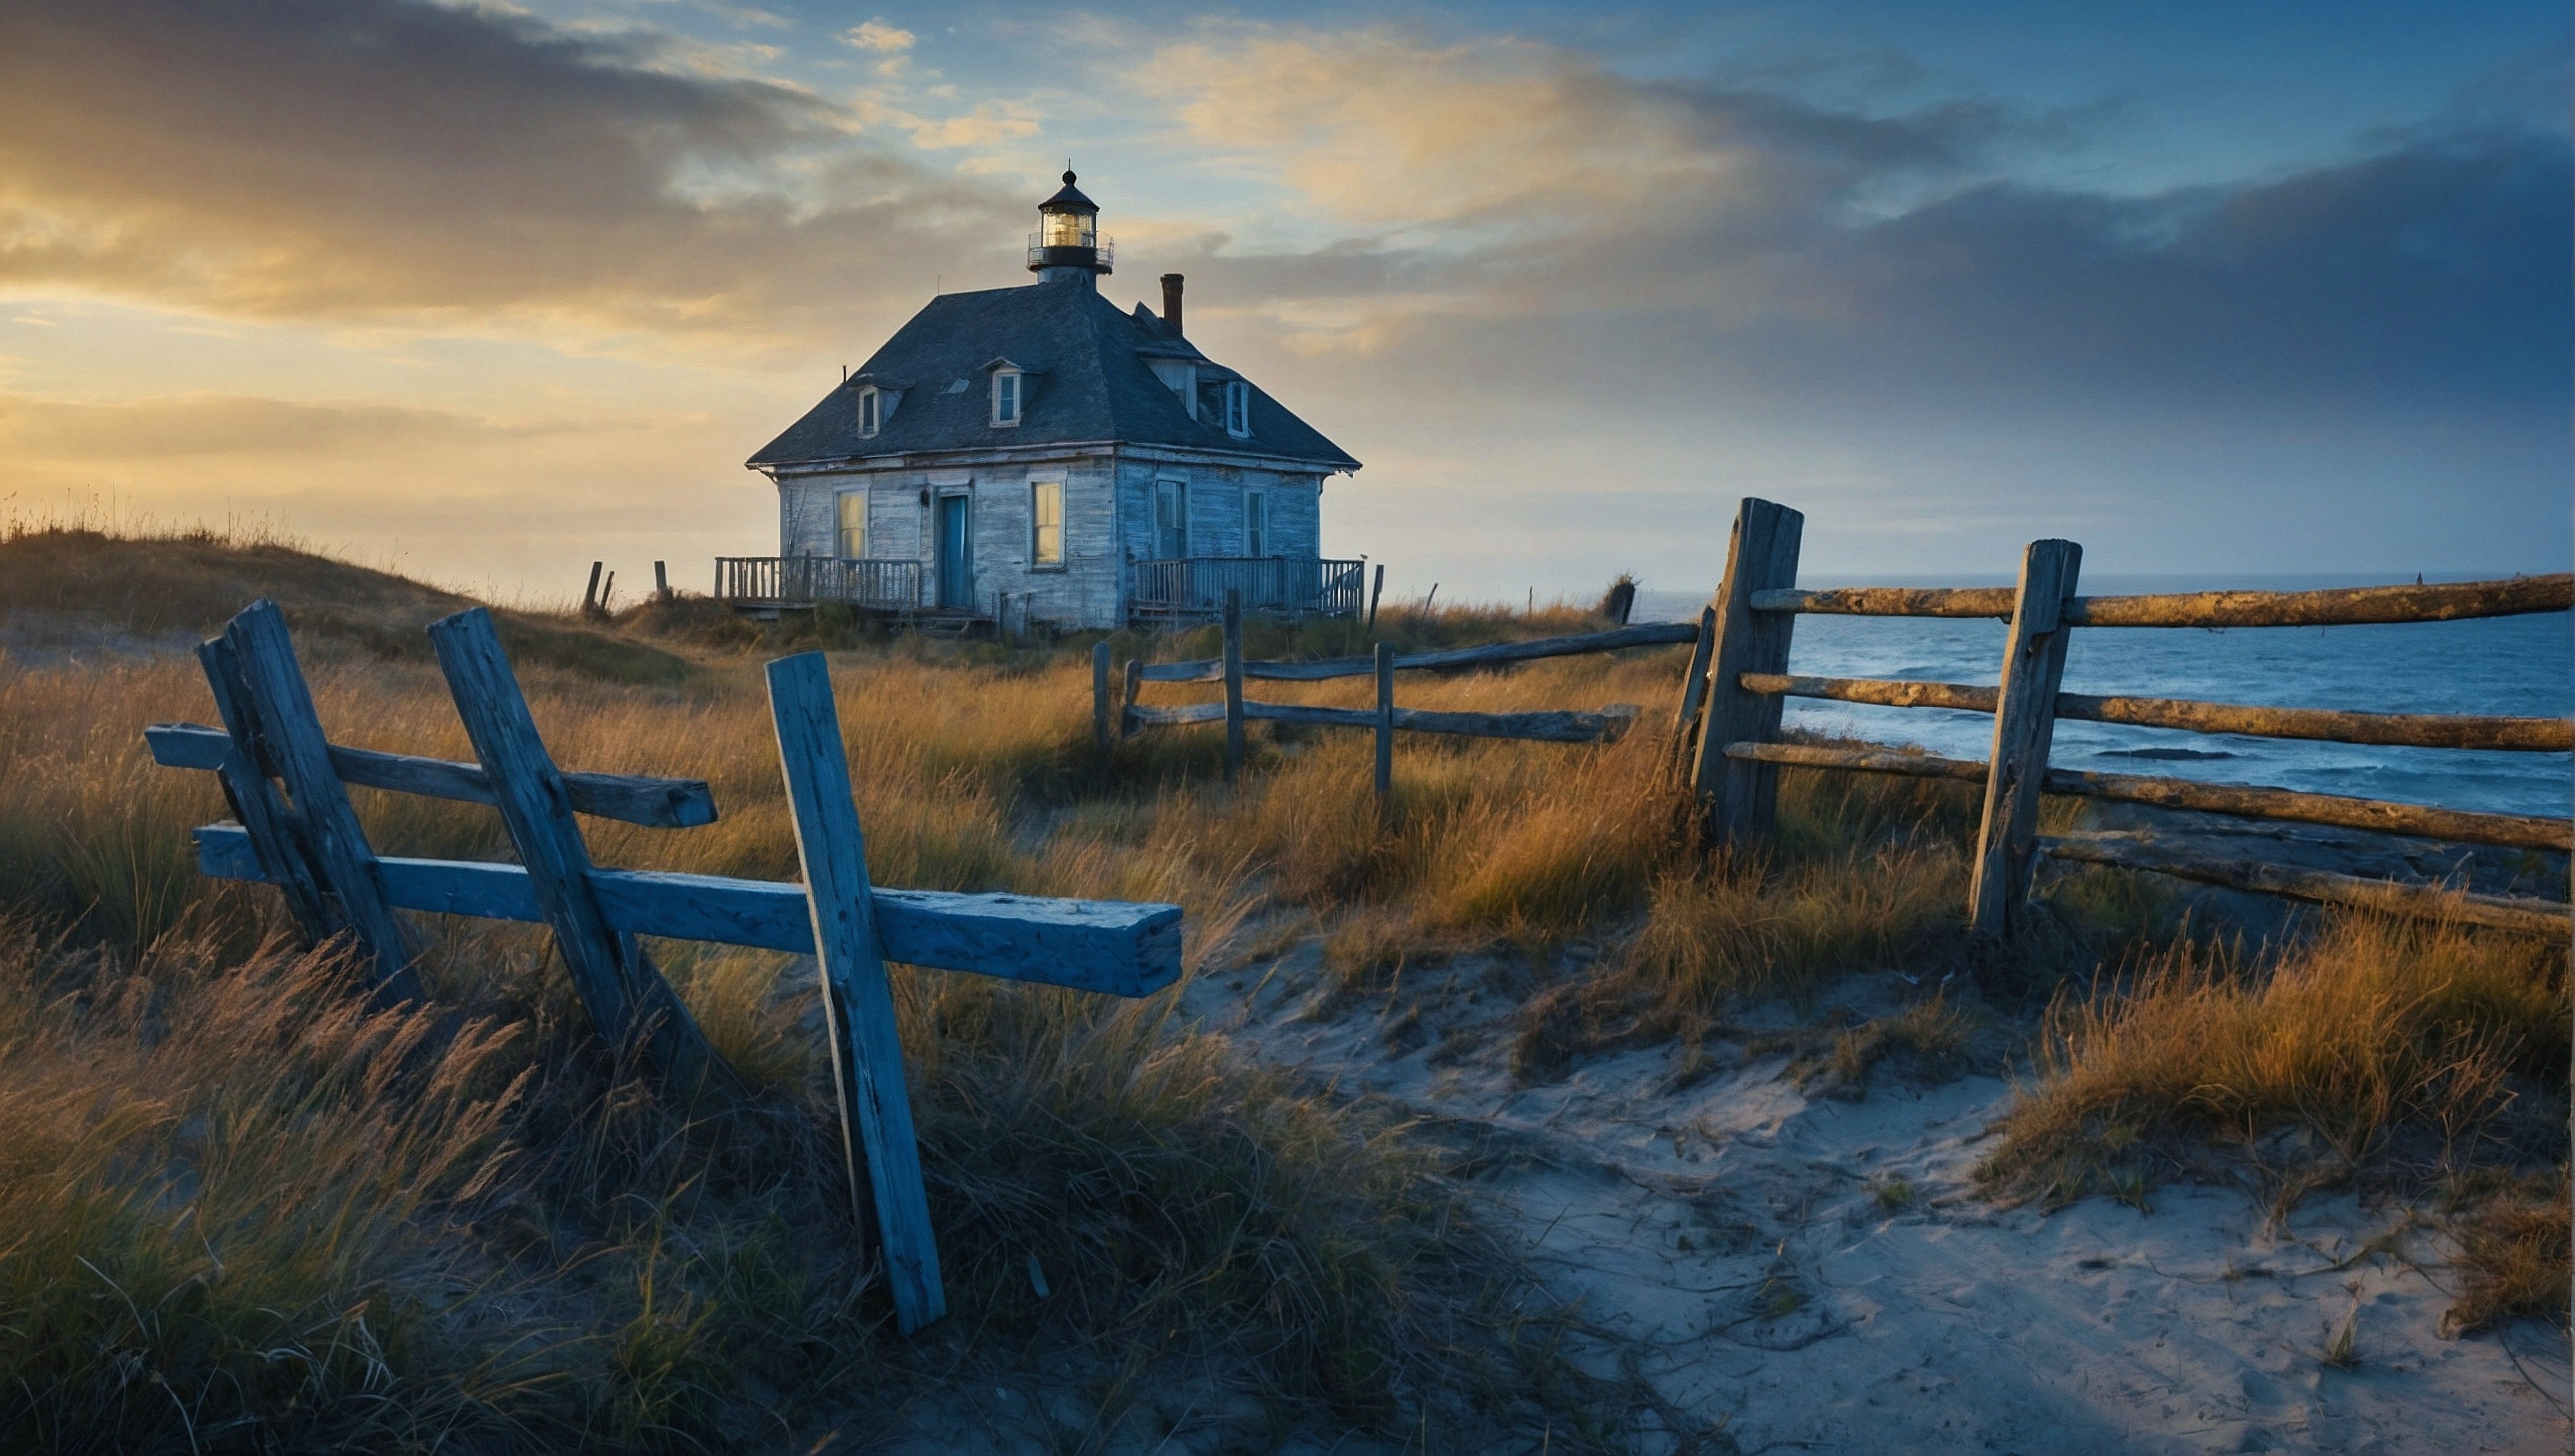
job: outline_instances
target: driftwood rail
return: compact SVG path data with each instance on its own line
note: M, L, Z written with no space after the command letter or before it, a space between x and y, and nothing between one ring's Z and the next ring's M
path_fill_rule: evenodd
M488 613L479 608L432 624L430 636L479 762L463 763L328 743L276 605L258 602L198 652L225 728L156 724L145 734L156 762L217 772L238 820L196 830L202 873L278 884L308 944L346 937L366 958L377 998L388 1006L420 999L414 934L395 911L429 912L548 924L596 1031L615 1045L640 1048L684 1086L731 1075L637 938L651 934L816 955L854 1211L883 1258L898 1325L909 1334L946 1309L886 968L889 960L1130 996L1170 986L1182 969L1182 909L1173 905L886 889L870 884L836 709L822 655L810 653L768 665L772 709L805 877L803 884L597 867L590 861L576 812L675 829L714 822L716 803L702 780L561 771L540 738ZM498 807L519 864L376 856L345 793L347 783Z
M1259 722L1369 729L1377 735L1377 792L1389 793L1392 735L1398 731L1570 743L1610 741L1624 734L1639 715L1633 705L1609 705L1595 712L1556 711L1498 714L1400 709L1393 702L1394 673L1405 670L1464 670L1560 657L1691 642L1700 630L1683 625L1660 624L1578 636L1396 657L1381 643L1371 658L1305 662L1246 661L1242 655L1241 603L1229 596L1222 614L1224 653L1217 659L1151 665L1130 659L1125 674L1126 696L1115 715L1120 738L1150 728L1222 723L1227 728L1226 772L1230 780L1241 771L1245 724ZM1348 709L1259 702L1244 697L1244 680L1314 682L1373 675L1378 689L1375 709ZM1136 702L1142 682L1223 684L1223 702L1149 708ZM1104 753L1111 747L1110 649L1106 643L1095 646L1093 680L1095 742Z
M1737 515L1724 580L1706 617L1713 625L1704 670L1694 664L1681 721L1705 832L1718 841L1770 832L1776 769L1787 766L1946 778L1984 786L1969 910L1979 932L2010 934L2024 915L2036 858L2123 866L2307 900L2442 915L2482 924L2567 933L2570 908L2560 901L2488 895L2193 854L2137 833L2041 837L2035 832L2038 796L2060 794L2528 849L2575 850L2575 822L2565 817L2484 813L2278 788L2052 768L2046 763L2055 721L2073 720L2217 733L2419 747L2561 752L2575 749L2575 723L2554 718L2362 713L2061 692L2065 645L2072 628L2264 628L2435 622L2565 612L2575 607L2575 576L2306 592L2232 592L2102 597L2075 594L2081 548L2066 542L2035 542L2025 550L2020 585L2010 589L1852 588L1812 591L1793 587L1802 516L1774 503L1745 499ZM1788 671L1793 621L1799 614L2002 619L2011 625L1999 686L1797 676ZM1780 704L1786 697L1983 713L1995 718L1993 748L1985 761L1953 759L1876 743L1841 747L1780 742Z

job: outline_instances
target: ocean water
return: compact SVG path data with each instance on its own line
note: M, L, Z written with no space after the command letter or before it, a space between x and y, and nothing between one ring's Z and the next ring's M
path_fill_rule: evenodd
M2575 626L2567 613L2474 621L2333 628L2076 630L2069 651L2064 690L2269 706L2400 713L2556 716L2575 714ZM2361 796L2495 812L2567 814L2575 769L2567 753L2480 751L2352 745L2059 721L2050 759L2055 766L2163 775ZM1990 686L1998 681L2005 625L1990 621L1800 616L1794 631L1789 671L1808 676L1923 680ZM1786 723L1810 730L1920 746L1949 757L1983 758L1990 749L1991 719L1983 715L1788 699ZM2214 590L2298 590L2380 584L2366 580L2312 577L2260 579L2105 577L2083 582L2085 595ZM1640 591L1634 620L1694 621L1705 595ZM1907 586L2009 586L1997 579L1918 579ZM1802 581L1810 588L1863 583Z

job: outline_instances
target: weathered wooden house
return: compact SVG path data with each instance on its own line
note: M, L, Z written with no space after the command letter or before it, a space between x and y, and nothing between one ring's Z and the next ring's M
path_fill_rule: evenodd
M1114 242L1099 236L1097 209L1066 172L1063 189L1045 202L1027 254L1035 285L938 296L857 370L746 464L774 481L779 495L779 557L720 561L718 595L753 609L829 602L968 621L1003 616L1091 629L1212 611L1232 588L1256 611L1340 614L1357 607L1360 563L1319 558L1320 497L1325 479L1360 464L1243 376L1207 357L1185 337L1180 274L1163 276L1164 312L1118 310L1096 286L1114 267Z

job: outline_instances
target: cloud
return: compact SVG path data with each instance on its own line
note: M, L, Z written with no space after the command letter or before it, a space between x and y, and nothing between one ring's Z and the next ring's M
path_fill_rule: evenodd
M889 54L907 52L915 46L916 38L913 32L891 26L880 16L843 33L842 38L845 42L860 49Z
M727 71L725 57L642 32L570 32L515 13L383 0L284 0L213 8L177 0L99 0L15 10L0 58L0 287L142 298L220 314L699 336L752 347L826 332L824 320L914 293L920 282L888 259L968 259L1011 238L1026 202L866 147L844 109L795 87Z
M0 392L0 448L17 467L50 463L89 469L194 456L256 456L487 445L610 428L606 420L505 422L459 412L364 402L322 402L204 393L97 402Z

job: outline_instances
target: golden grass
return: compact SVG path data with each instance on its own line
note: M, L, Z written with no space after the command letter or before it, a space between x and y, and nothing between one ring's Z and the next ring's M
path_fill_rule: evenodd
M2563 1323L2568 1315L2570 1283L2575 1283L2575 1256L2570 1256L2570 1191L2567 1167L2561 1163L2554 1173L2470 1181L2450 1226L2459 1246L2456 1297L2442 1319L2445 1335L2461 1335L2492 1328L2517 1317L2538 1317Z
M2395 1153L2429 1171L2464 1166L2510 1132L2506 1119L2525 1090L2553 1094L2567 1079L2568 1037L2566 946L2454 925L2347 915L2323 920L2314 935L2265 958L2185 942L2167 950L2124 981L2056 1006L2037 1048L2038 1081L2004 1125L2003 1141L1982 1171L1992 1185L2057 1201L2170 1169L2185 1143L2211 1136L2252 1149L2283 1128L2313 1150L2300 1177L2347 1175L2366 1161Z

